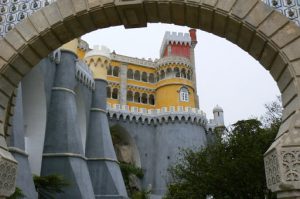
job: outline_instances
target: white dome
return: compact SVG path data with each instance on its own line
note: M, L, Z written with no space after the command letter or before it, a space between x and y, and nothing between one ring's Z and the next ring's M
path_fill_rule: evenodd
M218 105L214 107L213 112L223 112L223 109Z
M94 56L102 56L106 57L110 59L110 49L105 46L101 46L101 48L100 50L98 45L93 47L95 48L94 49L86 53L85 58L91 57Z

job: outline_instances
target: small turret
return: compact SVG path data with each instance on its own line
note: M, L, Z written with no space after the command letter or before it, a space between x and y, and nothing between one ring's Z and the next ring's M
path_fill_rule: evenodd
M223 110L218 104L213 110L214 120L216 127L224 127L224 117Z
M101 79L106 80L107 78L107 70L109 66L111 60L110 55L110 51L107 47L103 46L102 45L100 50L99 47L100 46L94 46L94 49L86 53L84 60L88 65L91 70L92 70L94 79Z

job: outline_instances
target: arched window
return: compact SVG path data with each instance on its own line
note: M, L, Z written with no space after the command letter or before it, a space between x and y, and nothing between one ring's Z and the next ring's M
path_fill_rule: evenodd
M112 98L114 99L118 99L118 89L116 88L114 88L112 94Z
M176 67L174 70L175 75L176 77L180 77L180 72L179 68Z
M109 66L107 71L107 75L112 75L112 66Z
M191 80L191 71L189 70L187 74L187 79L190 80Z
M128 91L127 94L127 101L132 102L133 100L133 92L132 91Z
M119 67L114 67L113 70L113 76L118 77L119 75Z
M147 78L147 74L148 73L144 72L142 74L142 81L144 82L148 82Z
M133 70L131 69L130 68L127 72L127 78L129 79L133 79Z
M142 96L141 101L143 104L147 104L148 102L147 96L148 97L146 93L143 93Z
M168 68L166 72L166 78L172 78L173 74L172 73L172 69L170 68Z
M153 73L152 72L149 76L149 82L151 83L155 83L155 78Z
M140 103L140 93L136 92L134 95L134 102Z
M181 71L181 76L182 78L186 78L186 71L187 70L183 69Z
M157 71L156 77L158 83L159 80L159 73Z
M155 99L153 94L150 94L149 97L149 104L151 105L155 105Z
M181 88L179 94L180 92L180 101L187 102L189 101L189 92L187 88L185 87L183 87Z
M111 89L108 85L107 90L107 98L111 98Z
M165 78L165 72L166 71L162 70L160 76L160 78L161 80Z
M140 72L139 71L135 71L134 74L134 79L140 81L141 77L140 76Z

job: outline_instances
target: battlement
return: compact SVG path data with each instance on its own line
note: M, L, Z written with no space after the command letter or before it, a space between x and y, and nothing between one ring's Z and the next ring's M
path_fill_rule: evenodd
M207 122L206 114L200 110L195 108L178 106L178 107L173 106L167 107L163 107L160 109L149 109L134 107L129 108L129 106L127 105L114 104L112 107L111 104L107 104L107 109L109 118L116 118L117 120L132 121L140 122L144 124L159 124L178 121L189 122L200 125L201 126L206 127Z
M90 89L93 90L95 89L95 84L94 79L92 73L92 72L86 64L86 63L81 60L77 60L76 65L76 79L81 83Z
M191 38L189 33L171 32L167 31L164 36L160 50L160 57L162 57L164 53L166 46L171 43L172 44L190 45L191 45Z

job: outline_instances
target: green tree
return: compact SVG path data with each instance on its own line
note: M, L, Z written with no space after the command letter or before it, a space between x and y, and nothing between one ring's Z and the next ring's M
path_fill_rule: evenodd
M226 139L222 139L220 134L216 133L220 138L215 139L215 143L204 148L199 151L183 150L179 160L177 164L170 168L170 174L173 179L173 183L169 184L166 199L205 199L207 195L212 195L216 199L261 199L268 195L270 199L272 197L266 186L264 168L263 155L273 141L280 125L281 114L274 113L274 111L280 111L278 103L272 103L268 105L267 112L263 119L263 123L256 119L252 119L239 121L232 126L230 131L226 135Z
M63 193L65 188L69 186L70 186L70 184L63 176L56 174L51 174L53 175L43 176L34 176L33 178L35 186L36 191L38 192L39 196L40 199L54 199L56 194L59 193Z

